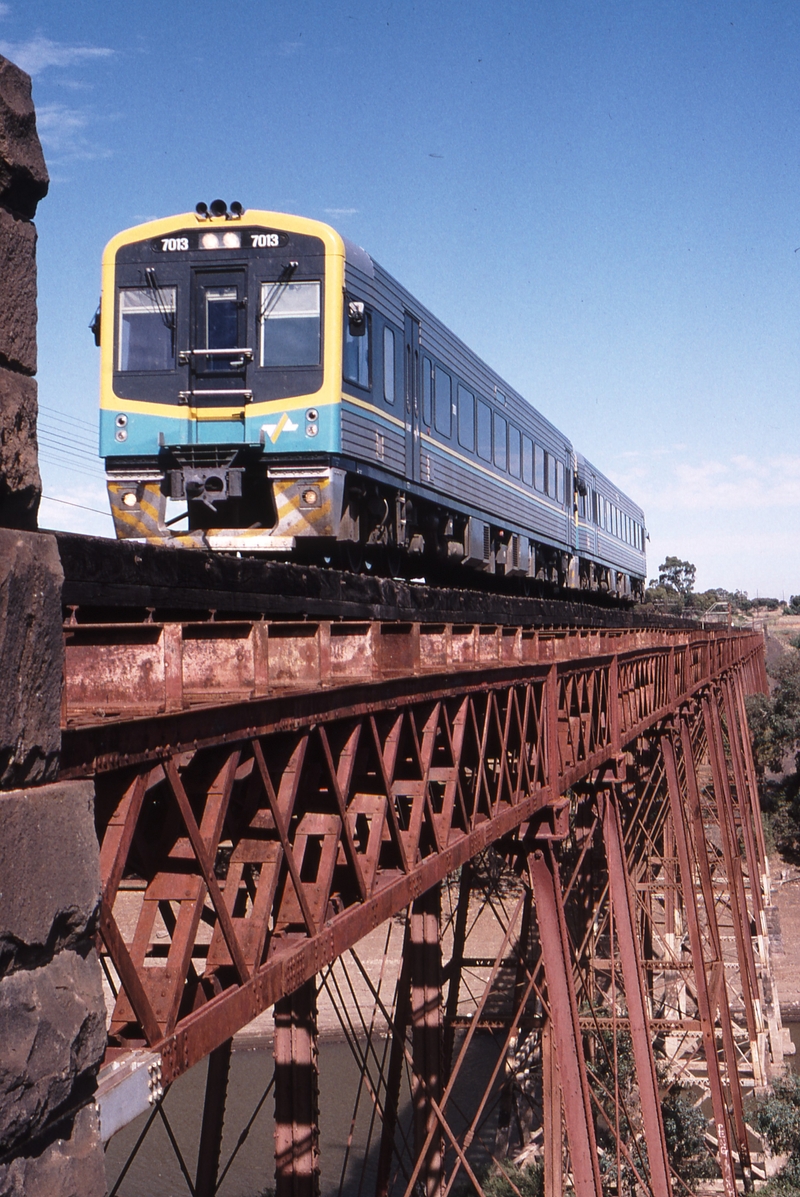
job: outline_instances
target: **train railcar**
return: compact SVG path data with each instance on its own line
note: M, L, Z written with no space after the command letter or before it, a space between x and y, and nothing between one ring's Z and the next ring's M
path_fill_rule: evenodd
M631 598L642 594L645 577L644 513L573 449L571 442L365 253L323 222L215 202L210 207L144 224L113 237L104 254L101 303L93 327L101 352L100 454L105 458L109 498L117 536L171 545L278 555L316 561L442 576L471 570L568 588L600 590ZM171 502L183 509L171 517Z

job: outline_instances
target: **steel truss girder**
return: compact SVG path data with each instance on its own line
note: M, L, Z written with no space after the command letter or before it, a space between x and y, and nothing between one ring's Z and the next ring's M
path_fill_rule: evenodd
M467 1154L475 1137L486 1151L486 1107L511 1042L523 1027L541 1040L542 1119L539 1123L546 1195L555 1197L564 1184L560 1077L572 1073L589 1080L582 1121L573 1099L564 1112L569 1141L567 1172L578 1192L599 1194L593 1126L617 1133L617 1170L624 1168L644 1193L671 1193L665 1154L651 1044L655 1032L708 1032L715 1043L717 1081L723 1096L725 1135L720 1136L727 1192L733 1182L732 1143L748 1181L746 1138L736 1074L738 1059L731 1027L716 912L728 874L714 855L705 827L711 822L716 833L716 789L723 781L714 777L714 800L706 793L709 764L702 707L705 698L718 705L728 679L723 675L721 691L709 686L676 712L673 731L661 723L589 776L567 805L545 807L497 846L520 868L549 861L549 877L538 887L533 911L527 889L507 927L501 913L497 924L506 931L473 1015L459 1019L459 985L472 967L489 967L491 959L473 960L465 944L470 898L470 868L463 868L458 901L451 915L453 938L448 967L440 973L437 885L414 901L393 1015L380 1002L380 983L371 991L393 1038L377 1080L368 1075L367 1052L362 1053L365 1083L384 1128L377 1194L390 1192L395 1157L409 1196L419 1186L448 1197L459 1169L481 1193ZM466 1130L461 1120L458 1080L472 1036L489 1026L508 1031L494 1073ZM696 933L691 962L654 956L647 924L648 901L671 886L675 930L687 905L696 905ZM626 1109L616 1087L593 1072L587 1044L615 1043L623 1030L630 1035L635 1065L638 1107ZM652 1018L651 977L677 969L696 980L699 998L706 994L707 1017ZM406 1062L418 1115L413 1155L406 1146L407 1170L394 1143L399 1091L392 1079L393 1064ZM514 742L494 710L494 747L488 738L486 718L474 722L488 753L472 761L490 789L504 773L490 754ZM731 758L736 787L730 793L730 808L751 882L754 870L745 848L747 808L740 797L739 770ZM342 774L340 747L354 742L330 732L320 754L325 768ZM668 818L671 746L683 832ZM286 1191L301 1191L306 1182L302 1168L286 1171ZM408 751L423 757L432 729L426 724ZM502 1020L490 1010L498 992L506 992L508 1011ZM508 1141L496 1152L493 1165L503 1175ZM456 1026L468 1032L451 1065ZM296 841L290 818L280 821L291 849ZM225 793L225 762L215 772L217 791ZM691 867L681 869L681 837L685 838ZM440 1009L444 1016L444 1060L438 1047ZM572 1031L555 1025L568 1006ZM684 888L688 873L701 892L691 897ZM448 980L447 1002L442 1008L439 975ZM287 795L278 787L274 802L280 815ZM726 698L723 723L730 740L730 713ZM753 910L759 898L751 886L745 896ZM330 802L348 801L342 785ZM672 860L680 867L670 882L667 875ZM448 1178L443 1171L445 1158L454 1165ZM560 941L553 964L552 934ZM505 969L507 980L498 986L498 969ZM342 845L340 868L349 862ZM476 892L471 907L482 905Z
M595 772L724 672L756 677L761 638L701 633L682 645L660 643L616 655L437 678L411 679L176 714L131 724L67 731L64 737L64 776L97 775L103 885L101 931L122 987L112 1026L120 1047L148 1044L161 1052L166 1084L283 996L291 993L363 936L494 842L521 833L538 810L557 810L561 794ZM122 880L132 861L147 883L134 934L122 935L115 907ZM155 927L167 930L166 965L157 951Z

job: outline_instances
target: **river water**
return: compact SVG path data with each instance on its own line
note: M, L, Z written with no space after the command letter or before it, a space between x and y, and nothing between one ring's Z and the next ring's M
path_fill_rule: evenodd
M362 1084L350 1153L345 1157L362 1073L347 1041L320 1037L319 1044L320 1169L322 1197L370 1197L374 1192L381 1125L366 1086ZM271 1080L274 1066L270 1043L233 1051L221 1159L224 1167ZM117 1190L119 1197L179 1197L190 1192L165 1125L158 1116ZM218 1191L220 1197L261 1197L274 1190L273 1093L268 1094ZM177 1081L164 1100L164 1111L191 1178L195 1175L206 1078L206 1064L202 1062ZM457 1107L468 1108L474 1095L483 1093L497 1056L492 1035L478 1034L475 1039L454 1095ZM106 1152L107 1181L111 1192L149 1116L143 1115L112 1138ZM400 1133L410 1133L410 1102L407 1084L401 1098ZM472 1164L479 1166L490 1158L478 1142L470 1153ZM465 1124L455 1108L449 1108L451 1125L457 1132ZM386 1039L375 1042L376 1051L382 1055Z

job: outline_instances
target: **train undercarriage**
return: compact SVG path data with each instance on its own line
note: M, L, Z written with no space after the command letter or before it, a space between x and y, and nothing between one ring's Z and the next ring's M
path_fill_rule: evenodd
M426 494L346 466L282 464L256 470L244 451L211 446L205 453L174 448L147 462L126 460L108 462L108 490L117 537L188 548L261 555L395 577L425 577L429 582L452 585L479 584L529 594L551 594L570 591L627 602L643 599L644 580L497 522ZM167 500L186 503L186 511L167 519Z

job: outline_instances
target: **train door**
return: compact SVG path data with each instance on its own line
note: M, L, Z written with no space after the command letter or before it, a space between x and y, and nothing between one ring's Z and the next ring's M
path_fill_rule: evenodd
M248 388L249 374L253 364L253 348L247 344L247 298L245 269L234 269L222 271L196 271L193 281L192 347L190 351L190 407L193 411L197 441L233 442L244 440L244 408L252 393ZM237 409L235 415L220 418L210 410L221 407Z
M404 331L404 362L405 436L406 476L409 480L416 482L420 481L420 397L419 393L420 367L419 356L420 334L420 320L405 312Z
M597 522L599 511L599 497L597 493L597 482L595 473L591 471L589 476L590 488L590 493L589 518L590 527L589 550L592 555L596 556L598 552L598 531Z

